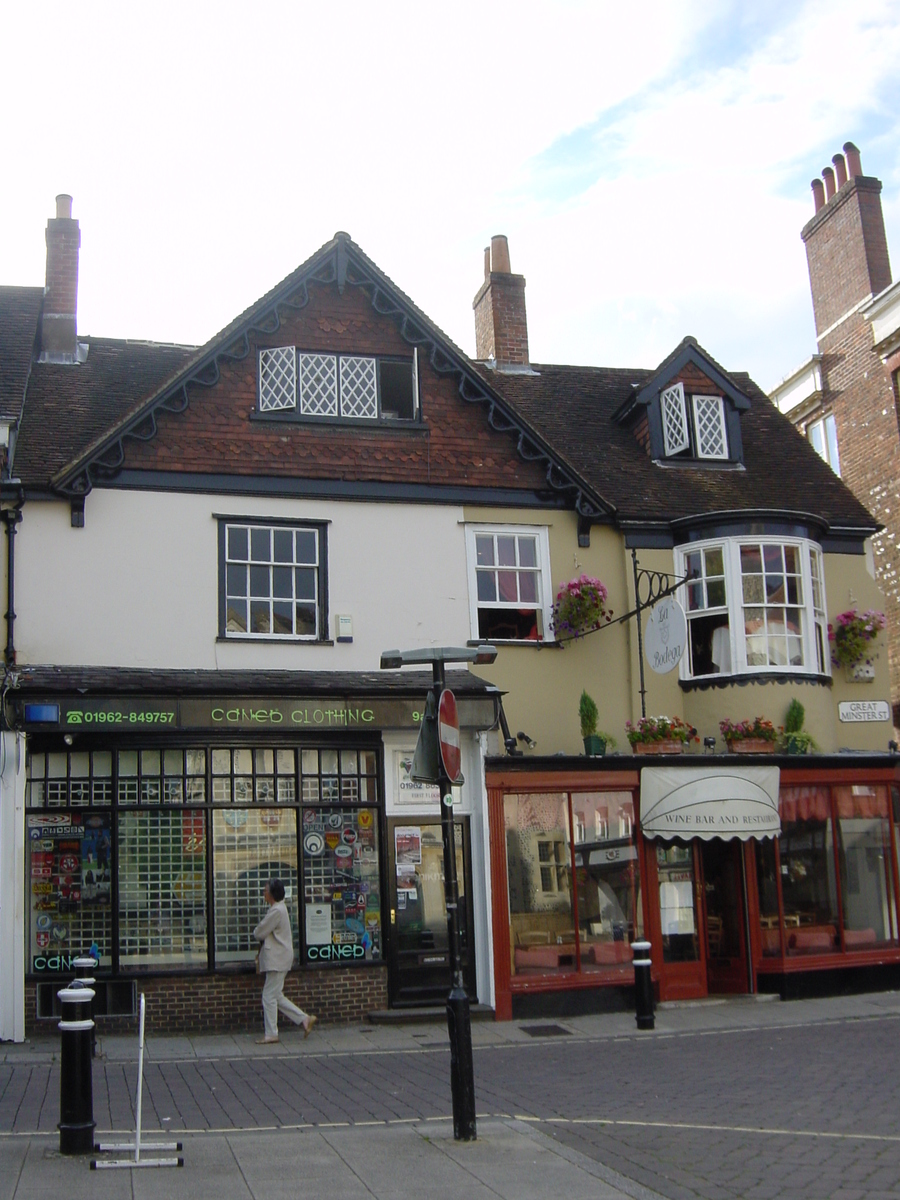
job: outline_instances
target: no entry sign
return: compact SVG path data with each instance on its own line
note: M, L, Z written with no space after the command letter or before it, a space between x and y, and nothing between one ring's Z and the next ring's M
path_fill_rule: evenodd
M440 697L438 711L438 731L441 759L446 773L451 783L455 783L460 779L461 760L458 709L454 694L448 689L444 689Z

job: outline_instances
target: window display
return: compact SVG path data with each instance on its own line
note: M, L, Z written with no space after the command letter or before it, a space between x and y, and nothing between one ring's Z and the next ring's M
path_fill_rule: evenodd
M311 964L342 963L380 959L382 955L382 932L380 892L380 866L376 810L366 808L316 808L302 809L302 828L306 961Z
M572 795L578 920L581 966L584 971L598 971L632 962L630 943L643 935L643 929L638 852L633 836L634 818L633 798L630 792Z
M786 948L789 956L840 952L839 920L830 790L823 785L782 789L779 801L783 829L779 841Z
M111 964L111 882L112 870L109 814L78 813L28 814L26 822L29 858L29 969L37 973L69 970L73 959L89 952L92 946L98 951L101 967Z
M891 827L888 815L888 791L884 786L858 785L834 788L839 823L839 855L844 943L847 950L897 941L897 917L891 880L892 867Z
M207 966L206 880L206 845L205 814L201 811L160 811L122 813L118 819L118 865L119 965L132 970L178 966L204 970Z

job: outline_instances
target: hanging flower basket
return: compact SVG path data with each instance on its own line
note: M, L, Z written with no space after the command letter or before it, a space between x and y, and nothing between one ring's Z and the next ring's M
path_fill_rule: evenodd
M853 678L852 669L862 665L871 666L877 655L871 644L886 625L885 613L870 609L860 614L854 608L837 615L833 623L828 625L828 635L831 646L832 665L844 667L848 677Z
M682 754L690 741L699 741L696 730L677 717L658 716L641 718L637 723L626 721L626 734L634 754Z
M729 753L774 753L778 736L778 732L772 722L762 717L757 717L752 720L735 722L727 718L718 724Z
M607 589L601 580L584 575L561 586L552 607L550 622L556 640L566 640L583 636L612 619L612 610L606 607Z

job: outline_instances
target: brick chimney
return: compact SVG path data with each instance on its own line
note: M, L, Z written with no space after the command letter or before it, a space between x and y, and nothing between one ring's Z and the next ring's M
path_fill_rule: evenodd
M45 289L42 319L41 353L47 360L59 362L76 362L76 336L77 292L80 234L78 221L72 218L72 197L64 194L56 196L56 217L48 220L46 232L47 255Z
M882 188L880 180L862 175L859 149L849 141L843 146L844 156L835 155L833 161L838 173L830 166L824 167L825 195L823 199L821 182L814 180L812 185L816 212L800 234L806 246L817 333L820 337L859 303L872 295L877 295L892 282L880 195Z
M476 335L476 359L490 362L499 370L529 369L529 358L525 299L525 277L511 273L508 243L505 235L492 236L490 247L485 249L485 279L473 301Z

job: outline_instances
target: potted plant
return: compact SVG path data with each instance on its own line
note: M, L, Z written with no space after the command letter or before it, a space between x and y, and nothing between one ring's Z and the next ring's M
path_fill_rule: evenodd
M806 754L811 749L819 749L812 735L803 729L803 725L805 718L805 710L800 701L795 698L790 703L787 710L783 732L784 750L789 754Z
M589 756L604 756L607 749L615 749L616 741L613 736L597 728L598 714L597 705L589 694L583 689L579 703L579 716L582 736L584 744L585 754Z
M599 580L583 574L578 578L562 585L558 591L551 612L550 624L557 640L566 640L579 637L599 627L604 622L609 623L612 618L612 610L606 608L607 587Z
M699 741L696 730L677 717L658 716L656 717L644 717L635 723L626 721L626 735L634 753L639 754L682 753L687 745L692 741Z
M873 660L878 654L871 649L871 644L886 624L885 613L870 609L860 614L853 608L838 614L833 623L828 625L828 635L831 646L832 665L842 666L848 678L854 680L871 680L874 676Z
M772 722L762 717L755 717L754 719L735 722L727 718L718 724L729 752L736 753L774 753L778 733Z

